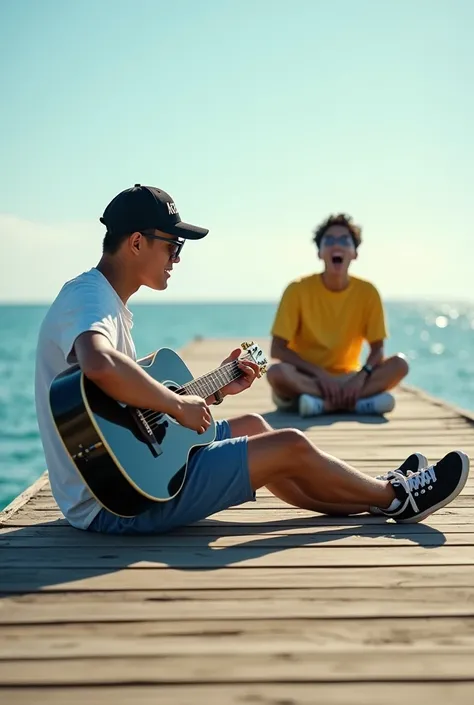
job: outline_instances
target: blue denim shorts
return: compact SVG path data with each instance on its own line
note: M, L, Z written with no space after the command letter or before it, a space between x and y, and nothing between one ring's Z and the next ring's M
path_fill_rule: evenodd
M120 517L103 508L88 527L89 531L116 535L135 534L158 534L168 532L179 527L195 523L217 512L256 499L251 485L248 464L247 446L248 436L231 438L230 424L226 420L216 422L216 440L193 454L189 461L184 486L175 498L166 502L157 502L152 508L137 516L129 518Z

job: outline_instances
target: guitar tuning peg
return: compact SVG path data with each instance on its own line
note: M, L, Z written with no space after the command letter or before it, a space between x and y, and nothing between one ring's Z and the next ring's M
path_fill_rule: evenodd
M241 345L241 346L243 350L247 350L252 344L253 343L243 342Z

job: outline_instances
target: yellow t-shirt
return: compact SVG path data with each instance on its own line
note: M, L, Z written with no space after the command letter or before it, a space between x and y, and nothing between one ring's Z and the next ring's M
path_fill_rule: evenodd
M299 279L290 283L283 294L272 328L272 335L288 341L288 347L306 361L321 367L333 374L349 373L359 369L361 351L364 340L370 343L385 339L387 335L383 305L377 289L370 282L351 276L349 285L345 290L338 292L328 290L324 285L321 274L313 274Z

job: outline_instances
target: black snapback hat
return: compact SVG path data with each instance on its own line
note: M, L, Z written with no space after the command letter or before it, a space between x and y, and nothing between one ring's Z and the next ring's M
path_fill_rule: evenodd
M171 196L163 190L157 188L135 184L133 188L122 191L109 203L100 219L110 233L120 235L148 229L156 229L176 237L195 240L202 238L210 232L206 229L182 222L176 206Z

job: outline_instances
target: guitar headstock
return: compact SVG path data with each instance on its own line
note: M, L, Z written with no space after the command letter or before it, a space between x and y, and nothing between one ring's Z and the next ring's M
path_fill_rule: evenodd
M259 366L260 374L261 376L267 371L268 361L262 349L252 341L250 342L243 342L241 345L242 349L246 351L246 357L248 357L255 363Z

